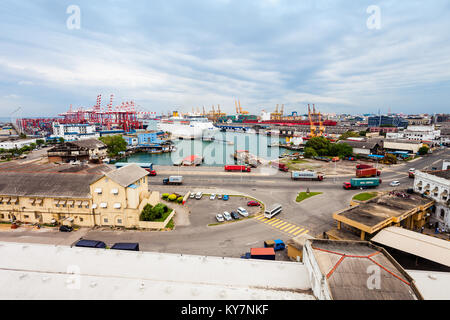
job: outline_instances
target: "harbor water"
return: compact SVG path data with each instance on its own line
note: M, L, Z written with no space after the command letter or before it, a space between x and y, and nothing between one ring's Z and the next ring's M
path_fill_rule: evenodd
M264 160L273 160L278 159L280 155L285 153L292 154L296 151L290 151L283 148L275 147L269 147L269 145L285 142L284 138L280 138L277 136L270 136L251 133L235 132L219 132L215 134L213 141L191 140L174 140L175 152L158 154L141 153L137 153L119 161L124 162L134 162L138 163L143 162L152 163L156 165L172 165L189 156L194 155L203 157L204 161L202 165L207 166L223 166L227 164L236 164L235 159L233 157L234 152L240 150L247 150L252 154ZM156 124L155 127L150 126L148 129L156 129Z

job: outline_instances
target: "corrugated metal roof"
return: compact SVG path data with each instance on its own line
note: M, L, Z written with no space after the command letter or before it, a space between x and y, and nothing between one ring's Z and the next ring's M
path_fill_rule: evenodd
M139 180L148 175L148 173L146 170L135 164L131 164L116 170L106 173L106 176L114 181L123 187L127 187L132 184Z
M442 264L446 266L450 266L450 242L423 234L398 227L389 227L382 230L375 236L371 240L371 241L408 253Z

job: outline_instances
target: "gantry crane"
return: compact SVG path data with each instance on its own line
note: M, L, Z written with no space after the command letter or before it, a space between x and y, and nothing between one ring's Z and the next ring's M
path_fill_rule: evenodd
M310 106L308 103L308 115L310 123L310 134L311 138L317 136L317 129L313 121L312 120Z

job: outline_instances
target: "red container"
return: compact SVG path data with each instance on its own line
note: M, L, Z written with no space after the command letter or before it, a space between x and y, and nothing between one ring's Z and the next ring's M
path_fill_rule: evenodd
M356 170L356 177L360 178L367 177L373 177L378 176L382 173L380 171L375 168L367 168L365 169L360 169Z
M373 167L372 165L364 164L358 164L356 167L356 169L364 169L373 168Z
M275 260L275 252L274 248L251 248L250 252L251 258L256 259L271 260Z
M225 171L230 171L247 172L251 172L251 168L249 166L241 165L227 165L224 167Z

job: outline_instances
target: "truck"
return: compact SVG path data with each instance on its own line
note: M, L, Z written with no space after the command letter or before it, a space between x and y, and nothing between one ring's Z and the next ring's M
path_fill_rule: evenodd
M274 248L251 248L250 251L250 255L251 259L274 260L275 260L275 252Z
M343 184L343 188L348 190L351 189L357 189L362 188L360 189L373 188L378 187L382 182L382 180L378 178L353 178L348 182L344 182Z
M251 168L250 166L242 165L225 165L224 169L228 172L234 171L243 172L251 172Z
M410 168L408 172L409 179L410 178L414 178L415 176L415 170L414 168Z
M379 176L381 175L381 171L376 169L376 168L371 167L373 168L359 169L357 169L356 172L356 177L359 178L372 177Z
M183 177L181 176L169 176L169 178L167 178L163 179L163 184L168 185L181 185L183 181Z
M284 242L280 239L275 239L277 240L268 240L264 241L264 247L267 248L272 248L276 251L282 250L286 247Z
M293 171L291 174L291 179L296 180L314 180L321 181L324 179L324 175L315 171Z
M280 170L281 171L287 172L289 171L288 167L284 164L279 162L273 162L272 161L271 166Z
M356 169L364 169L373 168L373 166L368 164L357 164L356 167Z

